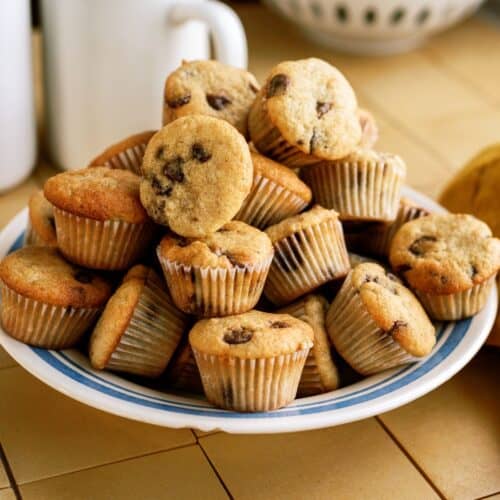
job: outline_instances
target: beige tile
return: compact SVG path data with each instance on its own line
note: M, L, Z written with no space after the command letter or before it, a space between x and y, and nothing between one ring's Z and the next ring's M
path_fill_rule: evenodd
M24 500L40 500L113 499L128 500L161 498L184 499L225 499L227 495L198 446L188 447L130 460L119 463L36 482L21 486L21 493Z
M13 367L16 366L16 362L10 357L4 349L0 346L0 369L5 368Z
M198 438L206 436L215 434L220 432L222 431L215 430L207 432L196 429L191 429Z
M13 490L10 488L6 488L8 489L4 489L0 490L0 500L16 500L16 497Z
M0 459L0 489L6 488L10 486L10 483L6 472L3 464L1 458Z
M2 410L0 414L0 438L14 475L19 484L115 461L163 450L195 442L194 436L188 429L180 430L169 429L131 421L98 411L65 397L40 382L20 368L0 370L0 393L2 397Z
M481 352L462 372L440 388L412 403L382 416L382 420L399 441L446 497L454 500L476 498L500 491L500 400L498 396L498 382L500 378L500 353L493 348Z
M432 499L437 497L433 490L373 418L364 421L333 428L302 433L248 436L221 433L199 439L204 448L228 489L237 499L272 499L279 498L294 499L313 498L317 499L338 498L393 498L396 491L398 498Z

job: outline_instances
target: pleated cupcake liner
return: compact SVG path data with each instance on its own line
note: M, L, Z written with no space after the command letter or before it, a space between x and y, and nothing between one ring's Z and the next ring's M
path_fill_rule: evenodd
M140 258L154 237L154 225L150 222L135 224L117 220L101 221L75 215L55 207L54 212L58 244L61 253L70 261L84 267L106 270L120 270L128 268Z
M27 344L48 349L63 349L71 347L76 344L86 331L92 326L100 312L100 308L81 308L67 307L49 304L26 297L12 290L5 283L0 282L2 298L1 317L3 329L12 337Z
M430 214L429 212L422 208L401 203L396 219L392 223L375 222L370 224L365 230L359 231L350 231L348 226L344 226L344 230L346 241L348 248L359 252L382 257L388 257L392 240L401 226L410 221Z
M175 354L168 367L168 373L167 378L169 386L174 388L202 394L203 388L201 378L192 349L189 343L185 341L184 345L180 346L179 351Z
M222 268L211 268L184 264L164 258L158 252L158 258L162 267L172 298L176 306L184 312L202 317L218 317L243 313L253 308L257 303L262 293L271 263L272 257L252 266L234 267L230 269Z
M157 377L164 371L180 341L188 323L188 317L175 307L160 280L156 275L150 274L146 280L142 291L129 323L107 362L105 368L111 370L125 372L148 377Z
M266 297L277 305L284 305L329 281L344 276L348 273L350 266L341 225L338 220L328 220L296 232L274 243L275 254L264 290Z
M253 185L251 191L234 219L242 221L260 229L264 229L269 226L277 223L286 218L299 213L307 207L308 203L294 193L284 187L261 175L255 175Z
M138 175L141 175L141 167L147 143L142 144L138 144L125 149L110 157L108 160L104 162L103 166L107 166L114 169L128 170Z
M411 355L404 349L386 332L379 327L367 311L357 291L350 281L352 277L348 276L337 296L328 310L326 320L327 331L336 350L353 369L364 375L371 375L387 369L413 362L419 359Z
M338 372L328 349L330 355L326 365L324 360L319 364L317 356L318 342L325 342L330 348L330 340L325 330L321 333L312 325L315 336L314 344L309 353L305 363L299 383L298 392L298 397L304 397L327 392L338 388L339 384ZM279 314L289 314L309 324L308 317L303 299L278 310ZM318 335L324 335L324 339L318 339Z
M28 221L24 235L23 246L46 246L46 243L34 229L31 223Z
M308 349L269 358L245 359L234 357L210 355L193 349L194 355L200 372L205 394L209 402L218 407L229 410L244 412L253 412L270 411L286 406L295 399L302 370L308 354Z
M374 162L370 164L360 164L340 161L335 163L331 162L322 162L302 171L303 178L310 187L316 202L326 208L335 209L339 214L341 220L357 219L389 222L395 220L398 213L401 187L405 177L404 169L381 162Z
M475 285L469 289L458 293L446 295L440 295L425 293L414 289L417 296L430 317L435 320L444 321L454 321L466 318L474 315L481 311L485 305L492 287L495 285L496 273L494 275L482 283Z

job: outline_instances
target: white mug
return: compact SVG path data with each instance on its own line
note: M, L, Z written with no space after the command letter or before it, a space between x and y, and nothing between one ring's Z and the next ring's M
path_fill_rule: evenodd
M47 142L50 158L54 164L64 169L83 168L89 160L111 144L133 133L160 128L164 82L167 75L184 60L210 58L209 29L212 35L216 58L225 63L245 68L247 63L247 51L245 34L239 18L228 6L212 0L42 0L42 24L44 44L45 106L47 122Z

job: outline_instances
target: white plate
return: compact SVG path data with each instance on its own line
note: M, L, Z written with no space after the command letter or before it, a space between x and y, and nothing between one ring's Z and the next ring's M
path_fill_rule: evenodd
M483 311L472 319L439 325L437 343L432 353L420 362L384 372L333 392L297 400L286 408L269 413L244 414L216 409L201 398L189 395L181 396L150 389L126 380L118 375L93 370L85 356L75 350L51 351L30 347L11 338L0 329L0 342L8 353L23 367L46 384L74 399L104 411L132 419L168 427L193 427L206 431L217 429L235 433L270 433L298 431L337 425L365 418L388 411L410 402L436 388L455 374L474 356L485 340L492 326L497 310L497 292L495 286ZM0 235L0 258L20 246L27 221L27 208L12 220ZM406 187L403 194L431 211L444 211L435 202Z

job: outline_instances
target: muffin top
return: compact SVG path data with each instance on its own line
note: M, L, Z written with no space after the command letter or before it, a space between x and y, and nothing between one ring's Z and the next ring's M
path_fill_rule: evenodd
M234 217L251 189L253 178L253 168L248 145L241 134L225 121L201 114L182 117L167 125L153 136L147 147L142 166L144 176L141 185L141 199L149 214L156 222L168 226L176 233L188 237L203 237L217 230Z
M377 141L379 136L378 126L374 117L368 110L362 108L358 108L357 114L361 128L361 139L359 143L359 147L369 149L373 147Z
M162 239L158 248L158 252L161 257L181 264L217 268L227 268L251 266L262 263L272 258L274 251L269 237L263 232L245 223L238 221L230 221L217 231L201 239L187 239L172 233L168 234Z
M122 284L131 279L135 279L146 280L149 274L153 272L151 268L145 265L141 264L137 264L130 268L127 272L122 279Z
M252 311L238 315L198 321L189 333L189 342L194 349L210 355L238 357L244 359L265 358L288 354L311 348L313 344L314 335L311 327L306 323L286 314L273 314L256 311Z
M357 291L361 300L375 323L412 355L417 356L428 355L435 343L435 329L417 298L404 286L397 281L378 264L364 263L355 267L351 272L349 277L351 284Z
M315 205L314 207L307 211L284 220L272 226L268 227L265 231L273 243L289 236L294 233L314 225L330 220L337 221L338 219L338 215L336 211L323 208L319 205Z
M142 223L148 219L147 214L140 201L139 194L140 177L129 171L105 167L95 167L61 173L47 180L44 187L44 193L49 202L58 208L76 215L97 220L119 220L130 223Z
M77 308L90 308L102 306L111 294L111 285L105 280L92 271L81 268L65 261L56 249L48 247L26 247L12 253L4 258L0 264L0 278L7 287L24 296L44 303L66 307L71 306Z
M281 186L290 191L308 203L312 200L312 195L311 189L303 182L293 170L258 153L251 151L251 156L254 169L254 178L261 176L269 179L278 185Z
M419 291L439 295L461 292L485 281L497 272L500 266L500 240L493 237L489 226L470 215L458 214L434 214L405 223L398 231L391 242L390 259L391 265L396 272L403 274L409 285Z
M269 118L287 142L295 146L304 153L327 159L339 158L348 154L361 139L361 129L357 114L357 103L354 91L342 73L326 62L316 58L302 59L304 60L282 62L273 68L257 99L262 99Z
M43 240L46 245L57 247L57 241L54 218L53 209L52 205L46 199L42 190L40 190L32 195L29 201L29 217L31 225L36 234Z
M245 136L247 129L247 116L251 105L260 87L254 75L242 69L233 67L214 60L201 60L197 61L184 61L180 67L168 76L165 84L164 95L164 107L163 124L168 123L181 116L196 114L208 115L227 121Z

